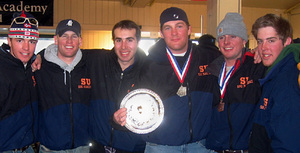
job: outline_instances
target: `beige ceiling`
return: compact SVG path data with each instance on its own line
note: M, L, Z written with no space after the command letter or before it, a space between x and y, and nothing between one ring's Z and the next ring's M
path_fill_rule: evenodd
M242 6L245 7L249 7L266 8L284 9L288 9L291 8L296 5L300 5L300 0L242 0ZM154 0L154 3L178 3L195 4L205 4L206 6L206 1L196 0Z

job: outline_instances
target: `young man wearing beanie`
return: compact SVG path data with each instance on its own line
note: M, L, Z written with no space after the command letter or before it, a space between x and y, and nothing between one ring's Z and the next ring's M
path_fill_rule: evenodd
M259 100L261 93L260 85L258 79L262 78L265 70L265 67L261 64L254 64L254 55L245 48L245 45L248 40L247 30L242 17L239 13L227 13L224 19L219 24L217 28L217 39L222 56L219 57L210 64L208 66L206 70L214 76L214 83L217 83L215 87L220 89L217 95L219 103L213 106L213 112L210 131L207 137L206 147L216 152L229 153L240 153L247 152L250 134L253 122L253 116L255 107Z
M147 57L147 63L143 69L141 87L151 89L159 95L163 101L164 109L164 119L158 128L152 132L142 135L147 142L145 152L148 153L156 153L160 152L167 153L179 153L187 151L193 153L210 152L204 146L206 134L209 131L213 99L211 79L201 72L199 67L203 68L214 59L209 50L199 50L189 39L189 35L191 34L191 30L186 13L181 8L171 7L163 11L160 17L161 31L162 39L151 48ZM115 116L115 121L122 125L126 125L126 117L121 113ZM218 89L213 89L217 92Z
M38 139L40 142L40 153L47 152L60 152L85 153L89 152L88 113L90 94L92 83L88 72L86 63L87 61L86 56L83 55L79 47L80 47L82 42L81 33L81 27L79 23L72 19L67 19L59 22L56 28L56 32L54 37L55 43L49 46L41 52L42 61L41 69L36 72L36 79L38 86L39 108L39 126Z
M7 37L8 44L3 44L0 48L0 92L0 109L1 107L0 116L0 152L7 153L23 152L34 153L34 149L30 146L36 141L37 124L38 106L36 92L36 83L31 69L31 65L34 55L34 53L39 36L38 27L38 21L29 13L21 12L23 13L15 13L14 18L9 29L8 39Z
M264 65L268 67L264 77L264 78L259 81L262 86L262 96L256 109L249 148L249 152L254 153L300 153L300 131L299 133L300 123L299 117L300 111L300 44L291 44L292 40L293 30L291 25L285 18L272 14L266 14L256 20L252 27L252 33L257 40L258 48L258 52Z

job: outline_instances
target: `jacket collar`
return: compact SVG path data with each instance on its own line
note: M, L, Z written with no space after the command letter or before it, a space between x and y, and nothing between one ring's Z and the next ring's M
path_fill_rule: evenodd
M46 48L44 56L47 61L54 63L58 65L64 70L69 72L70 73L80 61L82 57L82 53L80 49L78 51L76 54L75 58L74 59L70 65L69 63L69 65L64 62L60 59L59 59L57 55L58 49L57 45L53 44L50 45Z
M222 68L222 66L225 61L224 56L222 55L220 56L214 60L211 64L209 64L206 70L208 72L214 75L215 76L219 76L220 72ZM255 55L250 52L248 52L246 48L243 48L242 55L241 57L236 60L235 65L235 71L239 69L240 65L241 65L245 62L245 58L248 56L254 57L253 56Z
M161 39L157 42L149 49L149 53L148 58L157 62L167 62L168 64L169 60L167 56L166 46L167 48L167 46L164 40L165 39ZM193 46L192 42L189 39L188 45L188 49L185 55L184 54L184 58L187 58L191 49Z

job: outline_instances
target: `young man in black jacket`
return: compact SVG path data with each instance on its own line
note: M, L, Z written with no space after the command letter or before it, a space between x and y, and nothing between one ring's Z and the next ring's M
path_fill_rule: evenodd
M91 121L91 136L95 141L91 148L91 152L115 152L119 153L140 152L144 152L145 143L138 134L133 133L126 129L115 125L112 119L113 113L120 108L120 103L126 94L138 86L140 73L142 67L146 56L142 50L138 48L138 44L141 38L141 32L139 26L131 20L123 20L117 23L116 23L112 30L112 37L114 44L114 48L110 51L89 51L89 56L91 75L94 82L92 92L91 109L90 113Z
M36 83L31 68L31 64L34 58L34 53L39 36L38 27L38 21L29 13L21 12L23 13L15 13L14 18L9 29L8 39L7 37L8 44L3 44L0 48L0 122L0 152L8 153L19 152L35 153L33 149L30 145L36 141L38 106L36 91Z
M81 33L81 25L76 21L71 19L61 20L57 26L55 36L54 35L55 44L49 45L45 50L41 52L42 61L42 65L40 70L36 72L36 77L39 99L39 130L40 152L74 151L72 152L84 153L89 152L89 142L90 142L88 130L89 126L89 120L88 116L89 110L90 94L92 83L88 70L87 61L86 57L79 48L82 42Z
M217 94L219 104L214 105L210 131L207 136L206 147L217 152L224 152L228 153L233 152L245 152L248 150L248 146L253 120L255 108L259 100L261 93L261 88L258 79L262 78L266 68L261 64L254 64L254 55L244 47L248 40L247 30L242 17L239 13L230 12L226 14L225 18L220 23L217 28L217 39L222 56L219 57L207 66L207 72L211 73L215 79L213 83L217 86L215 87L221 89Z

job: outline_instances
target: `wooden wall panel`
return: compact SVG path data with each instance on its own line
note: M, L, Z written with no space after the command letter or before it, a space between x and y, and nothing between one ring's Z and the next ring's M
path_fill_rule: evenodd
M199 17L199 12L205 12L206 6L196 5L183 4L179 5L177 4L159 3L155 3L151 6L147 6L142 8L138 7L132 7L128 5L124 5L122 1L82 0L55 0L55 9L54 28L60 20L68 18L72 18L80 22L84 30L112 30L106 27L112 27L117 22L124 19L129 19L134 21L143 27L146 31L150 31L155 32L159 31L159 17L161 12L166 8L174 6L184 9L187 13L191 23L193 23L194 28L198 33L200 28ZM192 20L196 18L196 21Z
M71 0L64 0L64 2L65 2L63 6L64 6L64 14L65 18L71 18L71 13L72 15L75 10L74 11L73 7L71 7L72 5L71 4ZM71 12L72 10L72 14Z
M102 31L88 30L84 30L83 32L82 30L83 39L81 48L86 49L96 48L100 49L104 48L107 49L111 49L113 47L113 43L111 33L110 31Z
M95 13L95 19L94 19L96 23L94 24L98 25L103 23L102 20L102 9L103 11L102 6L102 1L96 1L96 7L95 5L96 9L96 13L95 11L96 15Z
M121 3L114 2L114 9L115 7L114 14L115 16L112 24L114 24L120 21L121 19L121 14L124 12L121 12Z
M298 8L294 9L291 13L290 17L290 21L292 21L291 25L292 23L294 33L293 34L294 39L296 38L300 38L300 27L299 29L300 25L300 8Z
M76 19L80 21L83 21L84 17L84 10L82 8L84 5L84 1L81 0L77 0L73 3L77 5L76 12L77 12Z
M89 16L87 16L89 19L89 23L87 24L94 25L96 24L97 17L96 19L96 1L90 1L89 8Z
M105 23L111 25L112 25L116 23L114 21L117 16L115 16L115 7L114 2L108 2L106 8L107 6L107 10L104 11L106 12L103 12L102 16L106 16L109 17L105 19L107 19Z

